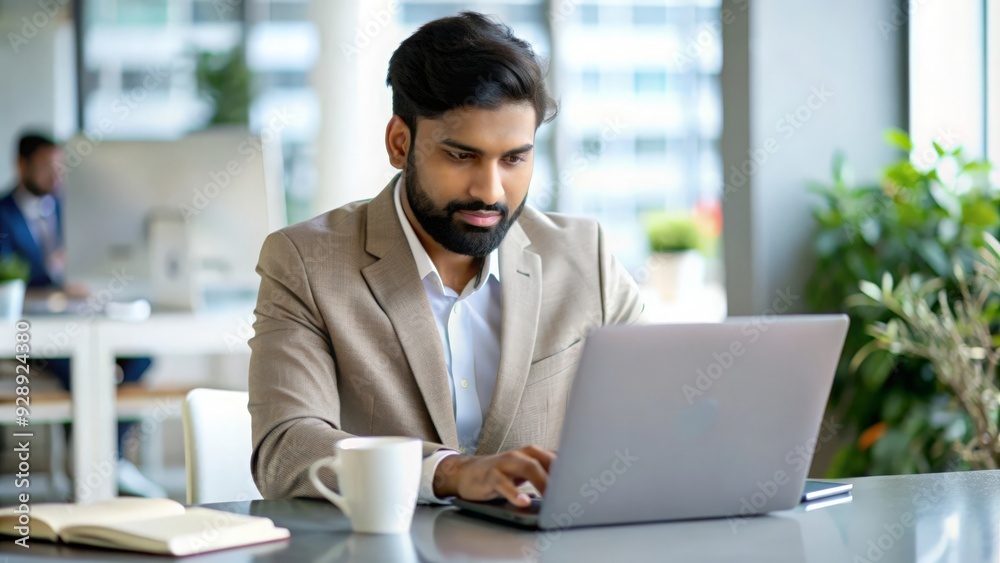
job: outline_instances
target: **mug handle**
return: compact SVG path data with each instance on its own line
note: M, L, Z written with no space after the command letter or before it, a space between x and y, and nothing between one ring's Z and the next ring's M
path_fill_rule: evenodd
M350 518L350 512L347 500L341 495L326 487L319 478L318 471L322 468L329 467L338 472L341 466L339 457L335 456L331 456L317 460L310 466L309 473L310 480L316 489L328 500L340 509L346 515Z

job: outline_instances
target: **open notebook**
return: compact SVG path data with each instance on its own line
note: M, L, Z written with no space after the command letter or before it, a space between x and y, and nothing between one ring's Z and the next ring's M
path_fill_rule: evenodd
M289 537L288 529L275 526L269 518L242 515L199 507L186 507L170 499L118 498L89 504L43 503L30 505L30 538L90 545L106 548L182 556L285 539ZM21 535L15 528L18 524L18 515L13 507L0 509L0 534Z

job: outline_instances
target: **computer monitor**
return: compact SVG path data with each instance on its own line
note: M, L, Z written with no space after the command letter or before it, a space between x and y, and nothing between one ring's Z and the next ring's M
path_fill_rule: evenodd
M157 306L193 308L219 300L253 299L258 283L255 268L262 242L269 233L285 225L282 160L277 134L256 135L243 128L221 128L195 133L176 141L94 141L79 137L67 143L64 214L68 280L86 282L94 292L109 288L115 301L147 297ZM178 284L192 288L190 304L176 298Z

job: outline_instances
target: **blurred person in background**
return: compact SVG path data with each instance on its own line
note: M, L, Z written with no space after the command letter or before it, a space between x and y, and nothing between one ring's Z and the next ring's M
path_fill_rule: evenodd
M61 148L47 136L36 133L26 133L20 136L17 145L17 182L9 192L0 199L0 257L12 254L19 256L31 265L27 282L29 299L44 299L56 292L64 292L69 298L85 298L89 292L84 285L65 283L66 255L61 221L62 215L61 203L62 189L60 173L63 168ZM133 423L118 423L118 485L120 493L135 496L166 497L166 492L161 487L144 476L133 463L121 457L123 442ZM149 358L117 358L117 383L139 381L152 363ZM64 389L70 391L70 367L68 358L47 359L37 366L55 375Z

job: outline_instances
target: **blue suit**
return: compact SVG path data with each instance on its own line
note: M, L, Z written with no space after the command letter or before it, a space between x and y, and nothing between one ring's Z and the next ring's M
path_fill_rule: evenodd
M47 287L55 285L45 268L45 261L42 250L32 235L25 218L18 207L13 197L13 189L0 200L0 258L14 253L30 262L31 268L28 283L28 287ZM55 210L58 224L62 225L62 203L57 200ZM62 243L62 232L61 227L57 232L57 240Z
M42 249L35 240L28 226L27 221L15 201L12 190L0 200L0 257L16 254L30 263L31 267L28 283L29 287L40 288L51 287L56 285L47 272ZM119 358L115 361L122 370L123 382L137 382L151 365L152 361L148 358ZM37 367L48 371L55 375L66 390L70 390L70 366L68 358L41 360ZM55 209L58 227L56 236L57 242L62 243L62 207L57 198ZM130 427L130 423L119 423L119 451L125 434Z

